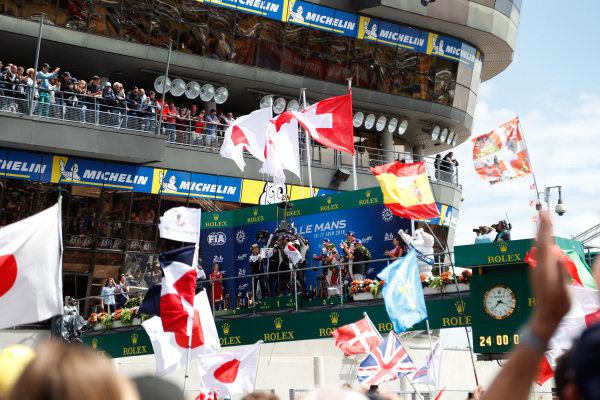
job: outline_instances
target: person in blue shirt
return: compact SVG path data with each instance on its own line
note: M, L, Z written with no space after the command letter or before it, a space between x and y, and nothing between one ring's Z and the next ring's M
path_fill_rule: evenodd
M101 295L101 305L104 309L104 311L109 313L115 311L115 297L116 287L115 282L113 278L110 278L106 280L105 286L102 288Z
M206 137L206 144L211 147L214 147L216 139L216 131L219 120L216 114L216 110L211 108L209 115L205 117L206 125L205 131Z
M477 230L477 235L474 242L475 244L486 243L491 243L494 241L496 234L496 230L493 228L485 226L480 226L478 232Z
M39 98L38 115L48 117L49 113L50 98L48 88L49 90L49 80L52 78L56 78L60 68L55 68L53 72L50 72L50 66L47 62L42 65L42 70L38 71L37 78L41 79L41 83L39 93Z

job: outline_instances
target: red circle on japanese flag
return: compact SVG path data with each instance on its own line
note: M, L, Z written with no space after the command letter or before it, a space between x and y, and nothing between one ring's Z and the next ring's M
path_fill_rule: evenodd
M234 358L233 360L226 362L216 369L213 375L219 381L223 383L232 383L236 380L239 370L240 360Z
M0 298L11 289L15 282L17 277L17 263L15 258L12 254L0 256Z

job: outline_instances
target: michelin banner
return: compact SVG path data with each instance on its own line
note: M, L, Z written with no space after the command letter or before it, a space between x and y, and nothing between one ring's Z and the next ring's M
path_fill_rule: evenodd
M392 241L400 228L410 233L411 221L397 217L384 206L381 190L377 187L369 189L317 197L290 202L293 206L285 210L275 205L260 206L216 213L206 213L203 221L202 240L202 265L207 274L212 270L212 266L216 261L226 277L251 275L249 260L252 244L262 242L261 246L266 243L265 231L272 232L277 229L277 220L281 221L284 211L287 216L287 222L292 223L300 235L309 240L309 248L306 254L307 266L311 266L312 255L321 253L322 241L326 238L339 247L339 243L346 238L346 231L354 231L356 235L370 251L373 260L385 258L384 251L394 249ZM241 292L243 297L252 293L252 283L250 277L224 283L224 291L229 294L231 308L236 304L232 302ZM306 272L304 279L304 288L316 287L316 279L323 271L317 270ZM385 263L368 265L368 277L373 278L384 267ZM314 266L319 266L318 261L314 261ZM276 291L274 285L270 291Z

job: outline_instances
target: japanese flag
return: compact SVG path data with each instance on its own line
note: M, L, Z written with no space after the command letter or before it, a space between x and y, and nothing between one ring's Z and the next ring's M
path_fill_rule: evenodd
M142 323L143 328L145 329L152 343L156 360L156 375L161 376L173 372L184 366L186 362L189 339L188 335L164 331L160 317L154 317ZM190 359L199 359L205 354L218 351L221 349L218 335L207 296L205 291L201 291L194 299L194 315L192 331L193 332Z
M62 257L61 212L60 202L44 211L0 229L0 328L7 328L13 326L41 321L62 313L63 304L62 297L62 279L61 275Z
M217 389L221 395L227 394L250 393L254 391L257 367L259 358L261 341L249 346L244 349L228 353L223 352L208 355L201 358L198 362L199 370L202 382L202 387L211 389L212 390Z

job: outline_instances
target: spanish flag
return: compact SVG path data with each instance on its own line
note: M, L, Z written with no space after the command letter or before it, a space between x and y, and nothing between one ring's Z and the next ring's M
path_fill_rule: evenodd
M401 217L409 219L426 219L439 217L439 213L429 183L425 165L425 162L421 162L409 164L404 164L397 161L372 168L370 169L380 183L384 198L384 204L395 214Z

